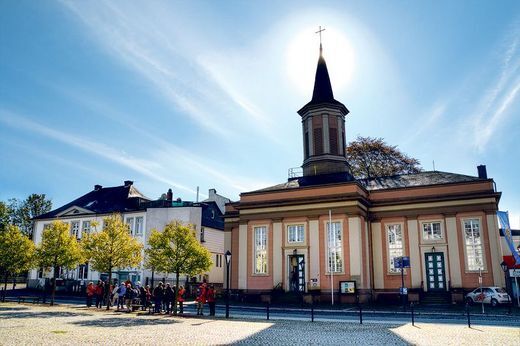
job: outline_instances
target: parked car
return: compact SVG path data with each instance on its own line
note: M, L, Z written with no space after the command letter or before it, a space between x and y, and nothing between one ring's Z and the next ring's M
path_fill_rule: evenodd
M479 287L474 290L466 295L466 300L469 304L478 303L490 304L494 307L500 304L506 304L511 302L511 299L507 292L501 287L483 287L482 289Z

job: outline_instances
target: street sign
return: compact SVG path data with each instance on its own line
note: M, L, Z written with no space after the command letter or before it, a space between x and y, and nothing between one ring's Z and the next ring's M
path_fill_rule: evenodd
M401 256L403 257L399 257L395 258L395 268L410 268L410 258L407 256Z
M402 295L406 295L408 294L407 289L407 287L401 287L400 290L400 294Z
M520 277L520 269L509 269L509 273L510 277Z

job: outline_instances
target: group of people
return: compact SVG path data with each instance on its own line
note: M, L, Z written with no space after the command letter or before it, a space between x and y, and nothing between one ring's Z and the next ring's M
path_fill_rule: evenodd
M208 314L211 316L215 316L215 309L216 293L213 285L208 285L204 282L198 287L196 296L197 308L197 315L203 315L203 311L205 303L207 302L209 306L210 313Z
M101 308L107 304L111 306L117 306L118 310L132 311L135 306L139 307L143 310L145 310L153 305L155 314L164 312L168 314L174 312L175 298L177 294L178 312L184 314L184 303L186 299L186 289L180 285L178 291L174 285L172 286L168 283L160 282L155 288L151 289L149 285L142 286L139 281L135 285L130 281L123 282L119 285L115 284L108 286L109 285L100 279L97 284L90 282L87 286L86 290L87 298L87 307L91 307L94 300L96 308ZM215 316L215 308L216 294L214 286L203 282L196 290L197 315L203 315L205 303L209 305L209 316Z
M179 286L179 290L176 290L175 286L172 287L169 283L163 284L163 282L159 282L158 286L153 289L152 295L154 303L154 312L157 313L165 312L169 314L173 311L175 302L175 294L177 294L177 300L179 308L179 313L184 314L184 304L186 292L185 288L183 286Z

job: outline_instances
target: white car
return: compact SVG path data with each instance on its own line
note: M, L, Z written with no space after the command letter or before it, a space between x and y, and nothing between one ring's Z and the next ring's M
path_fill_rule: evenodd
M481 303L490 304L494 307L500 304L506 304L511 302L511 299L507 292L501 287L485 287L481 288L477 288L471 292L466 295L466 301L471 304L476 303Z

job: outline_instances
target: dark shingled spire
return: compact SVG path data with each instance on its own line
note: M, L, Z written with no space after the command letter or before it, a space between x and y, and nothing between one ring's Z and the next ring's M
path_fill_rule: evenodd
M325 60L322 54L322 47L320 43L320 54L316 71L314 87L312 101L313 103L334 102L334 98L331 84L327 67Z
M322 47L320 43L320 54L316 71L312 100L308 103L301 109L297 112L301 115L310 107L326 103L326 104L338 106L345 113L343 114L348 114L348 109L340 102L334 99L332 88L328 71L326 63L322 53Z

